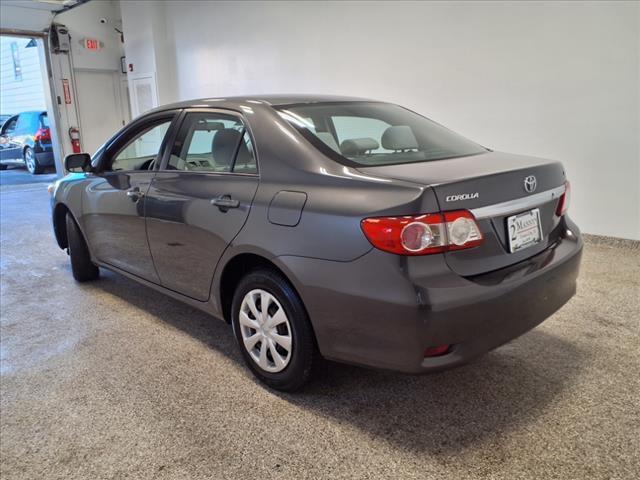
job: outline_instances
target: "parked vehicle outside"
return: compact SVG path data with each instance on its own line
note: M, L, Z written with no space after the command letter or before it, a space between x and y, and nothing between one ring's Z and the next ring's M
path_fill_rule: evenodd
M0 169L4 170L9 166L25 166L31 174L42 174L46 167L54 164L54 159L47 111L31 111L21 113L7 119L0 128Z
M71 173L56 183L52 191L53 226L58 245L69 252L73 275L79 282L97 279L100 267L113 270L229 322L248 368L264 383L279 390L294 391L306 382L320 358L409 373L432 372L460 365L521 335L549 317L574 295L583 245L579 229L567 215L570 189L560 162L491 151L411 111L389 103L339 97L305 96L271 96L203 100L167 105L138 118L107 141L91 159L86 153L68 156L65 162Z

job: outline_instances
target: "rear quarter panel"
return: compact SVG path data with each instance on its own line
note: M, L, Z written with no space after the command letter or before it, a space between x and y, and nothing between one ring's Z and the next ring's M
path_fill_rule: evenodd
M339 184L329 181L327 185L271 183L261 183L257 193L247 223L234 242L234 247L247 246L252 245L269 252L271 256L291 255L312 257L336 261L350 261L368 252L372 247L360 228L360 223L363 218L394 213L407 214L417 210L423 201L424 188L393 185L372 185L365 182L358 182L354 184ZM299 221L294 227L269 222L269 207L275 195L284 190L292 190L304 192L307 196ZM432 194L429 190L426 195ZM435 197L433 203L435 208Z

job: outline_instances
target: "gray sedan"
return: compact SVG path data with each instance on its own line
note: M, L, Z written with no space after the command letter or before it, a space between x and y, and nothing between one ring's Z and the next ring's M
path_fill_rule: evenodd
M267 96L200 100L165 106L143 115L114 135L93 155L69 155L64 162L71 173L56 183L52 200L53 224L58 245L69 252L73 274L78 282L97 279L100 267L115 271L230 322L246 363L258 378L273 388L292 391L304 385L321 358L410 373L430 372L462 364L530 330L567 302L575 292L582 247L581 233L567 215L570 191L563 167L559 162L495 152L468 140L418 114L393 104L352 98L312 96Z

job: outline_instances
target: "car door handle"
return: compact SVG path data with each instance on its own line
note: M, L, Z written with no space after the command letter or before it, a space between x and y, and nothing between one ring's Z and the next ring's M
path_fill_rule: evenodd
M230 195L223 195L210 201L211 204L218 207L222 212L226 212L229 208L238 208L241 203L237 200L232 199Z
M128 190L126 193L127 196L133 200L131 201L136 201L143 197L144 196L144 192L143 192L136 188L137 189Z

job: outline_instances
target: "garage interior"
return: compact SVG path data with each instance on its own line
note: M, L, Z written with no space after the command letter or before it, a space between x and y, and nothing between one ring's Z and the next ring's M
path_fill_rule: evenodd
M57 173L31 175L19 167L0 172L0 477L8 479L61 478L488 478L631 479L640 476L640 144L640 3L623 1L579 2L320 2L232 2L68 0L3 0L0 4L0 34L39 39L46 62L46 108L49 112ZM244 366L228 324L109 271L91 285L73 282L67 255L57 247L52 230L47 185L64 174L63 158L78 148L91 153L124 124L154 107L181 100L270 93L340 94L385 100L413 109L492 149L561 160L572 183L571 215L586 236L577 294L568 304L534 330L461 368L424 376L410 376L327 362L319 376L299 394L283 394L262 387ZM62 25L71 35L67 52L52 43L51 32ZM74 144L70 129L79 130L79 146Z

